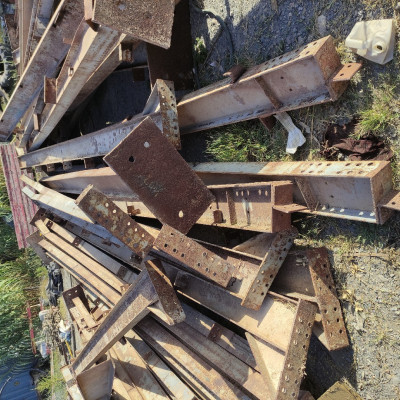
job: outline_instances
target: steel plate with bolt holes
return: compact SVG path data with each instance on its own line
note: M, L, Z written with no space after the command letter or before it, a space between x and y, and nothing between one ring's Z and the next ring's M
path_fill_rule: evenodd
M307 256L312 280L317 301L322 318L322 322L329 350L337 350L349 346L349 342L343 317L341 306L336 293L334 281L330 269L330 264L326 248L307 250Z
M105 161L136 194L149 210L162 222L186 234L204 212L213 200L213 196L201 180L193 171L168 140L150 118L146 118L143 122L138 125L125 139L104 158Z
M154 1L132 0L96 0L94 4L93 17L93 21L100 24L124 33L129 34L136 38L159 46L168 49L171 43L172 29L174 17L175 0L160 0Z
M142 258L146 256L153 246L154 237L152 236L129 216L125 213L103 194L94 188L93 185L89 185L81 194L76 201L78 207L97 223L105 228L115 237L120 240L125 244L136 254Z
M261 264L257 274L250 286L242 302L242 306L255 310L259 310L273 281L284 261L293 243L294 239L298 233L297 229L293 227L291 229L277 233Z
M202 275L226 288L230 282L233 273L235 269L233 266L211 251L202 246L195 241L187 237L178 231L168 226L164 225L156 239L154 245L164 252L173 257L180 263L193 269Z
M292 329L291 340L287 349L283 369L280 378L277 392L275 400L295 399L298 397L300 386L305 370L305 366L312 330L317 309L315 304L300 299L297 309L294 324Z

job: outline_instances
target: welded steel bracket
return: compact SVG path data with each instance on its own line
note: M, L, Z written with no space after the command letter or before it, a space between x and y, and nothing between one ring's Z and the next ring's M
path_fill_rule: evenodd
M92 20L98 24L107 26L115 30L131 35L136 38L159 46L168 49L171 43L172 27L174 18L175 0L164 0L152 1L132 0L111 1L107 0L96 0L94 4Z
M217 283L223 287L227 287L231 280L234 269L233 266L192 239L187 237L178 231L166 225L164 225L156 239L154 245L167 254L173 257L178 263L183 264L194 270L202 276Z
M242 306L256 310L259 310L274 279L285 259L298 233L297 228L291 228L291 229L277 233L268 250L253 281L250 285L246 294L242 301Z
M337 350L349 346L349 342L342 312L341 306L336 293L334 281L330 269L330 264L328 254L326 248L320 248L318 249L312 249L307 251L307 255L310 272L314 288L316 298L322 318L322 323L329 350Z
M160 309L164 312L167 317L167 323L172 324L183 322L185 315L173 288L169 280L162 271L161 263L153 261L148 261L145 268L140 274L136 280L125 293L104 320L72 364L73 372L78 375L89 368L134 326L147 315L150 311L148 307L157 303Z
M213 196L201 180L191 169L169 141L161 132L152 120L148 117L143 121L121 143L103 159L139 197L143 202L163 224L167 224L186 234L213 200Z
M300 300L297 307L295 321L292 329L291 340L285 356L284 367L282 371L277 392L275 399L278 400L292 399L297 398L299 393L301 380L305 372L305 366L310 339L317 309L316 305L306 301Z
M308 178L296 178L295 181L303 197L308 209L311 211L315 211L317 208L319 204L317 199L309 182Z
M128 215L125 213L103 194L97 190L90 184L81 194L76 201L76 204L91 218L99 224L106 228L111 234L123 242L136 254L143 259L151 249L153 244L154 238Z
M274 233L291 228L291 218L290 213L306 209L306 207L297 205L293 203L293 184L289 181L278 181L276 182L268 182L252 183L229 185L220 185L208 186L208 188L215 197L215 200L200 218L198 223L203 224L257 231L268 232Z
M400 191L395 190L391 190L380 202L378 206L378 209L379 219L384 221L387 220L394 210L395 211L400 211Z
M174 87L174 82L157 79L147 102L142 113L144 115L148 115L157 111L161 113L163 133L177 149L181 149L180 133L178 121L177 106Z

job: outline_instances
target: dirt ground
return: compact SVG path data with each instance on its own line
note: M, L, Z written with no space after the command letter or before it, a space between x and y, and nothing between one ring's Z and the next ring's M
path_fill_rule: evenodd
M357 60L363 61L363 69L355 78L346 93L337 102L290 113L295 123L311 127L311 132L303 132L308 141L293 159L304 160L318 158L324 133L330 123L346 123L362 111L371 108L376 101L374 94L389 82L397 87L399 54L396 43L395 60L383 66L366 61L353 55L344 45L344 40L357 21L382 18L398 18L395 9L396 1L349 0L345 1L323 0L319 1L263 0L201 0L192 2L191 14L192 32L197 63L197 84L202 86L218 79L234 64L253 65L275 57L328 34L333 36L339 53L344 61ZM390 399L400 399L400 286L400 218L396 215L383 227L361 223L297 215L294 220L301 233L296 245L326 246L330 252L333 270L351 341L351 347L346 350L328 353L318 341L313 339L308 362L306 384L314 395L318 396L338 379L346 377L365 400ZM383 139L395 152L393 167L396 172L399 148L399 127L396 122L387 126ZM198 148L204 148L208 145L197 138L192 139ZM202 161L204 153L198 151L196 161ZM214 15L220 17L224 21L223 28ZM395 103L390 113L396 113ZM398 183L397 173L394 180Z

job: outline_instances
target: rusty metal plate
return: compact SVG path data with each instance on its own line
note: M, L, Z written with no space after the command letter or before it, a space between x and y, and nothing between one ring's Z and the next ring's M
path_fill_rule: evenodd
M153 246L154 237L152 236L129 216L125 213L103 194L97 190L90 184L81 194L76 201L76 204L91 218L96 222L108 230L112 235L120 240L130 248L134 253L142 258L146 256Z
M307 250L307 255L309 266L311 276L317 301L322 318L322 323L324 330L329 351L330 350L337 350L349 346L349 342L340 304L336 293L334 281L330 269L330 264L326 248Z
M100 24L121 32L131 35L134 37L167 49L169 48L171 43L172 29L174 17L175 0L159 0L155 1L131 0L96 0L94 4L93 17L93 21Z
M176 149L181 149L181 144L179 128L177 109L176 99L175 95L174 84L172 81L166 81L158 79L156 83L157 87L158 95L160 103L160 110L162 119L162 123L163 133L169 140L173 144Z
M235 268L230 264L217 255L171 227L164 225L156 239L154 245L167 254L171 256L180 263L193 269L202 275L226 288L230 282Z
M164 224L169 225L183 233L187 233L213 200L213 196L201 180L193 171L155 124L149 117L142 121L121 143L104 158L106 162L132 190L152 213Z
M316 305L300 299L297 308L294 325L293 325L290 343L286 353L284 365L280 378L277 394L274 400L292 400L298 397L301 382L305 372L305 366L312 330L317 309Z
M250 286L241 304L245 307L255 310L259 310L273 281L284 261L289 251L298 232L296 228L291 228L291 229L278 233L272 243L259 268L258 272Z
M333 78L331 82L341 82L350 80L361 68L363 64L357 63L347 63L349 64L344 64L342 67Z
M270 182L248 183L229 185L220 185L208 186L208 188L215 197L215 200L197 222L205 224L264 232L269 232L273 233L291 228L291 218L288 212L293 206L293 184L287 180L280 182ZM285 207L280 210L279 207Z

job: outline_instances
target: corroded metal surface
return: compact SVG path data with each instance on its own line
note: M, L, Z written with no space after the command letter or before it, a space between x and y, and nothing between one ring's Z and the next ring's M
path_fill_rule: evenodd
M13 94L4 111L0 120L0 136L3 141L10 135L34 99L39 93L44 83L43 76L54 77L58 66L67 54L69 45L64 42L64 38L72 37L80 22L83 11L83 2L79 0L63 0L55 12L43 37L19 81ZM58 17L62 14L62 18Z
M342 312L341 306L336 293L334 281L330 269L330 264L326 248L307 250L307 256L311 275L314 287L315 294L322 318L322 322L329 350L337 350L349 346L349 342Z
M158 79L156 83L160 104L160 109L162 121L163 133L169 140L177 149L181 149L180 133L179 130L177 109L175 93L174 88L174 82L170 81L166 81Z
M275 277L283 263L289 251L298 232L296 228L291 228L291 229L278 233L274 239L268 251L261 264L259 269L242 302L242 306L256 310L260 309L261 305L264 300L271 285Z
M128 331L149 313L148 307L160 300L163 300L163 306L167 308L169 315L173 318L172 323L181 322L184 318L184 313L173 289L171 284L156 264L152 263L147 263L146 267L117 303L79 354L72 365L74 372L78 374L86 370L92 365L124 335Z
M178 231L168 226L164 225L154 243L159 249L173 257L180 263L190 267L208 279L213 281L224 287L228 286L234 271L234 267L211 251L202 246L194 240L187 237Z
M146 118L137 128L112 151L104 159L107 163L135 193L139 196L141 200L163 224L167 224L184 233L188 232L212 201L213 197L204 184L191 169L169 141L161 132L150 118Z
M298 397L301 382L305 372L305 365L313 326L317 307L313 304L306 301L300 300L297 307L295 319L292 330L291 340L285 356L284 367L282 371L277 392L276 400L294 399Z
M93 11L93 21L124 33L132 35L134 37L159 46L168 49L170 46L174 16L175 0L169 0L146 1L138 0L96 0Z
M215 200L200 218L197 223L215 225L225 227L265 232L277 232L291 228L291 215L285 211L278 207L293 205L293 184L289 181L283 181L281 182L271 182L249 183L226 185L218 185L208 186L208 188L215 197Z
M136 254L143 259L151 249L153 244L154 238L149 233L133 220L109 199L90 184L76 200L76 204L89 216L99 224L107 229L111 234L124 243Z
M316 210L318 206L318 202L316 197L312 189L312 187L308 178L296 178L295 181L300 191L309 210L312 211Z

